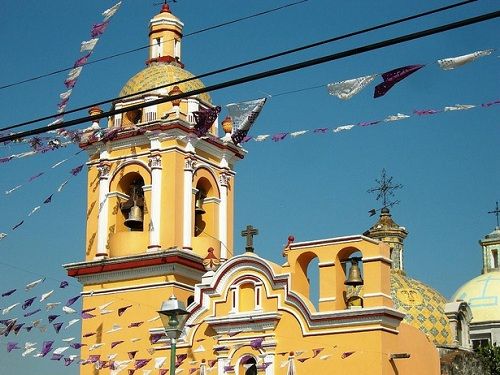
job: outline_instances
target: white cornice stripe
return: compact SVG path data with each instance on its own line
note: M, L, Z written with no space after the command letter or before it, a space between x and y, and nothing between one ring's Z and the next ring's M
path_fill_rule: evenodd
M139 285L130 285L123 287L111 288L95 290L81 292L82 296L90 297L100 295L104 295L121 293L126 292L142 290L157 289L161 287L169 286L173 286L192 292L194 291L194 287L188 284L178 282L175 281L154 283Z
M376 297L385 297L391 299L393 298L389 295L384 293L379 292L377 293L370 293L364 294L361 296L365 298Z
M294 250L298 249L314 247L325 246L341 243L354 242L366 241L371 243L378 244L379 241L362 235L354 235L337 237L317 240L309 241L294 243L290 244L290 250Z
M318 263L318 267L324 267L335 266L335 262L333 261L329 261L331 262L320 262Z
M129 195L126 194L118 191L113 191L108 193L107 193L106 197L109 198L117 197L122 199L127 200L130 198Z
M336 301L336 297L325 297L323 298L319 298L319 302L323 302Z
M382 256L376 256L372 257L364 257L362 258L362 262L365 263L376 261L381 261L388 264L392 264L392 260L389 258Z

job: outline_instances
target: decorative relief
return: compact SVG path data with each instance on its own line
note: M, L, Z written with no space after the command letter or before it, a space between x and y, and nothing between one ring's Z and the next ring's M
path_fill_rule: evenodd
M152 168L161 168L162 165L161 160L161 156L159 155L152 155L149 159L149 166Z
M106 162L101 162L97 167L99 174L99 178L101 179L105 179L109 177L109 173L111 168L110 164Z
M397 297L402 303L406 305L415 306L423 304L423 298L421 294L420 294L418 290L412 289L406 288L408 289L401 289L397 290Z
M227 173L223 173L219 175L220 183L223 186L228 186L231 178L231 175Z
M185 160L185 170L194 170L194 169L196 166L197 162L195 158L191 157L187 157Z

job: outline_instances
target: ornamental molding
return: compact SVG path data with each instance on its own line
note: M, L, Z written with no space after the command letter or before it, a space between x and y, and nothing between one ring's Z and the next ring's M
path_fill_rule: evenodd
M219 181L221 186L225 186L225 187L229 186L230 181L232 176L230 173L224 172L222 173L221 173L219 177Z
M185 165L184 170L186 171L190 171L192 172L196 168L197 162L196 158L193 156L187 156L185 159Z
M149 157L149 165L151 169L161 169L162 165L162 159L160 154L154 154Z
M109 173L111 169L111 165L109 162L105 161L104 161L97 165L97 167L99 179L106 179L109 177Z
M277 323L281 320L282 313L276 312L267 313L255 311L247 311L246 313L234 314L224 316L210 317L205 318L205 322L216 331L217 334L228 334L235 331L250 332L258 332L268 330L275 330Z

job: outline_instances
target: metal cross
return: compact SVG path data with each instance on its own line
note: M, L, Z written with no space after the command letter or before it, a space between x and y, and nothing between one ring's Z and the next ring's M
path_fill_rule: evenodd
M496 215L496 219L497 227L500 227L499 218L500 213L499 204L497 200L495 210L489 211L488 214L494 214Z
M393 184L392 181L393 177L387 177L385 168L384 168L380 179L375 179L379 187L371 188L366 192L372 193L377 192L377 196L376 198L377 202L381 197L383 201L383 209L399 203L398 199L394 201L389 201L389 197L394 196L394 192L392 191L399 189L404 186L400 184Z
M253 237L254 235L258 235L258 229L252 227L254 226L251 225L247 225L245 230L241 231L241 235L242 237L246 237L246 245L245 250L248 252L252 252L254 251L253 244Z

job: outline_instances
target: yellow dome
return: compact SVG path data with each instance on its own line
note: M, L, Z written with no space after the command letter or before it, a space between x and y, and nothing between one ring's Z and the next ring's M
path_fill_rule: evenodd
M459 288L452 298L453 301L462 300L468 302L472 312L473 318L471 323L485 322L490 321L500 321L500 271L496 271L486 273L471 280Z
M123 96L137 93L146 90L150 90L165 85L175 83L179 81L189 79L195 77L191 73L173 64L161 63L153 63L132 77L128 81L120 91L119 96ZM188 92L193 90L205 88L204 84L198 79L194 79L176 85L184 92ZM211 103L210 95L207 93L203 93L198 95L201 100L208 103ZM158 90L163 95L168 95L168 92L173 89L173 85Z
M440 293L428 286L417 280L409 278L399 271L395 270L391 270L391 295L396 309L406 314L404 322L418 329L424 333L437 345L445 345L454 343L448 319L444 311L444 307L447 301Z

